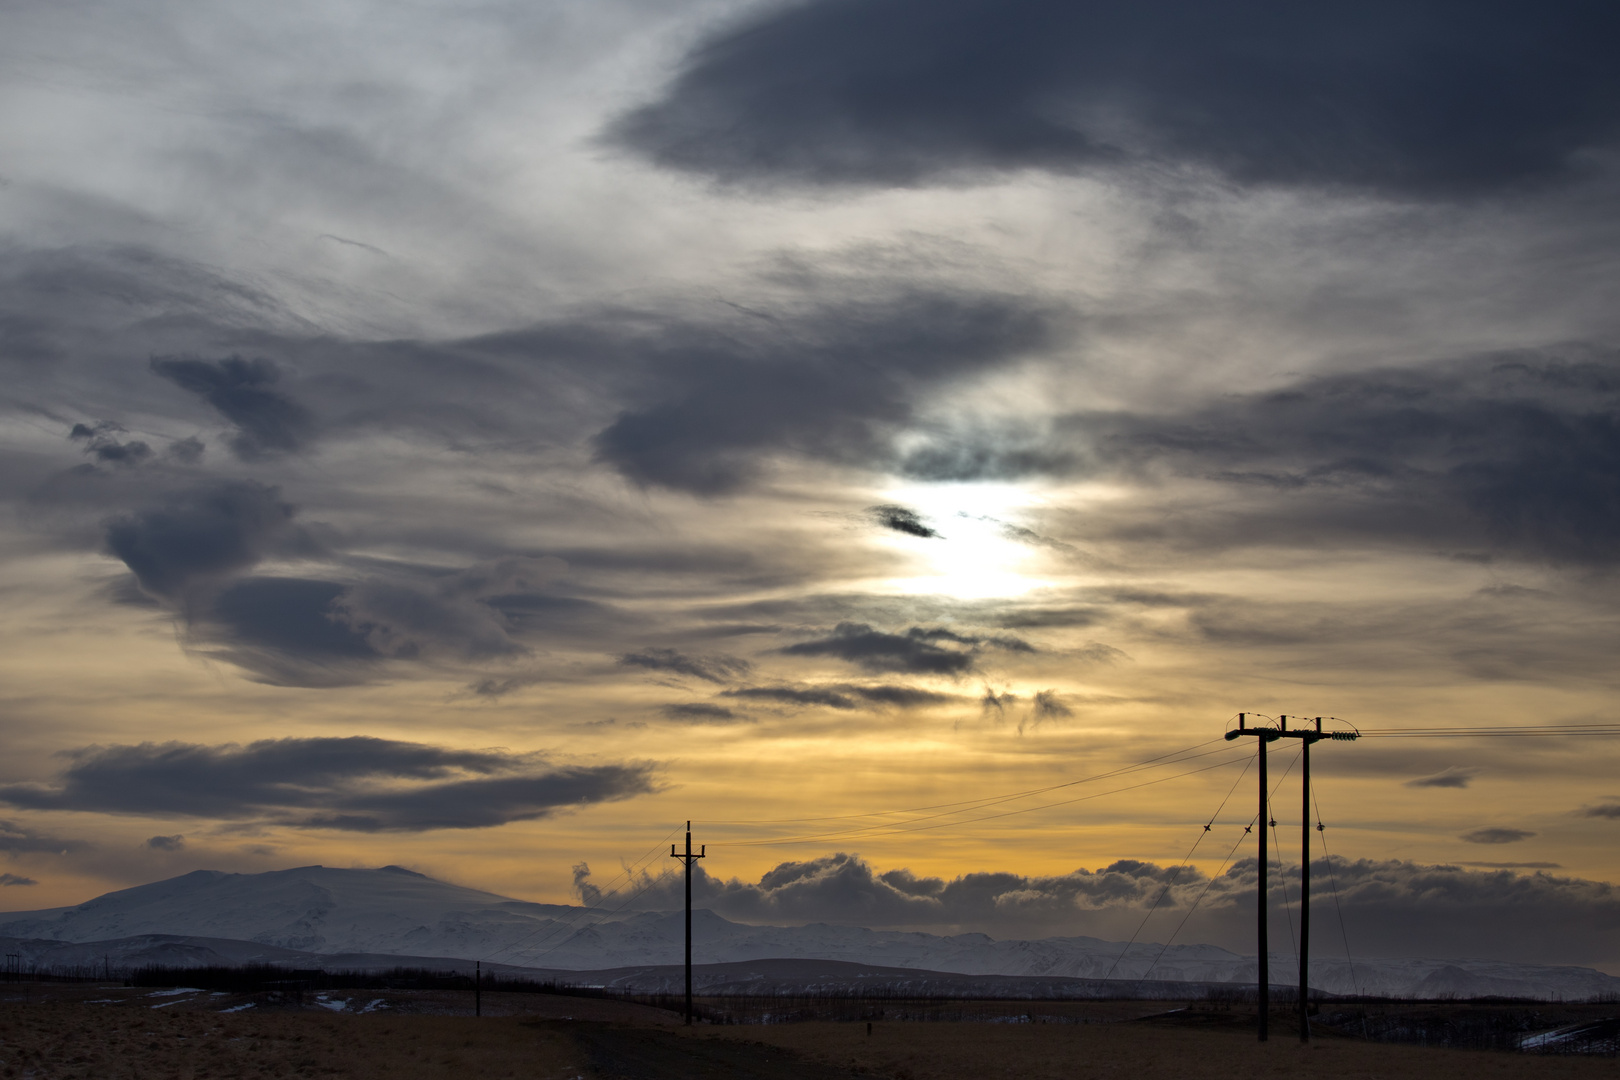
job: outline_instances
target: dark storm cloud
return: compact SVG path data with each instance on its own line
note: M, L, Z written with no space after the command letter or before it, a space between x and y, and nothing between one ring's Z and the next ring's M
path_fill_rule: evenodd
M722 655L714 656L689 656L667 648L653 648L620 656L618 661L621 665L690 676L713 683L724 684L746 677L753 667L749 662L741 658Z
M925 524L916 512L901 506L891 505L880 505L869 508L868 512L877 524L890 530L921 538L940 538L942 534Z
M169 852L182 850L185 846L185 837L181 834L173 834L171 835L159 835L148 838L145 842L146 847L155 850Z
M870 704L900 708L918 708L946 704L959 700L957 696L913 687L898 685L885 685L863 686L840 684L838 689Z
M1126 511L1112 525L1121 537L1151 535L1187 545L1226 546L1262 534L1274 543L1317 543L1324 533L1467 552L1510 554L1565 563L1608 564L1620 559L1620 360L1607 351L1576 349L1486 356L1420 368L1394 368L1315 378L1273 392L1227 397L1183 415L1091 414L1068 416L1057 425L1082 465L1074 473L1139 482L1175 474L1240 492L1249 509L1191 517L1157 505ZM1263 530L1242 516L1252 513L1266 522Z
M1074 710L1064 703L1056 691L1051 689L1037 692L1034 696L1032 707L1032 719L1038 723L1045 720L1065 719L1074 717Z
M151 371L203 399L238 429L230 443L237 457L248 462L300 449L314 434L314 420L308 409L271 388L282 378L278 365L264 358L247 360L234 356L218 360L187 358L155 358L150 361Z
M76 423L70 431L70 439L85 442L85 452L100 463L123 465L137 465L154 456L150 444L136 439L121 443L117 437L125 432L119 424L103 421L92 425Z
M897 468L903 475L932 482L1013 481L1033 475L1067 475L1085 470L1086 458L1073 449L1048 443L1041 446L1037 438L1019 430L1003 430L990 433L979 430L965 436L954 433L922 443L909 451ZM1012 539L1025 540L1021 535Z
M660 710L666 717L674 720L704 723L730 723L742 718L733 710L722 706L705 703L683 703L662 706Z
M336 605L348 586L332 581L274 577L246 577L221 590L209 606L206 618L192 626L193 639L213 654L248 669L263 680L277 685L334 686L365 680L367 666L382 657L363 634L345 622Z
M999 721L1005 718L1006 710L1020 699L1011 692L999 693L986 686L983 696L980 699L981 715L986 718L993 718Z
M1482 770L1476 767L1464 767L1452 766L1439 773L1406 781L1404 786L1416 788L1451 788L1458 789L1467 788Z
M780 650L783 654L801 656L831 656L870 670L936 674L958 675L973 670L975 659L973 653L941 647L928 639L940 633L914 628L902 635L881 632L864 623L839 623L830 637L791 645Z
M1083 627L1095 625L1106 617L1099 608L1088 606L1081 607L1035 608L1014 607L1000 614L999 625L1009 629L1034 629Z
M892 671L925 674L958 674L973 670L977 651L985 647L1018 653L1035 653L1035 648L1020 638L1004 635L983 636L963 633L942 627L912 627L902 634L893 634L877 630L869 624L847 621L838 623L831 636L785 647L778 651L787 655L832 656L874 671ZM964 646L959 649L945 646Z
M454 572L403 571L373 576L348 587L332 604L334 620L361 637L376 654L406 660L445 657L474 661L518 657L531 651L519 638L519 629L544 621L548 611L596 610L592 604L549 596L541 590L567 568L557 558L510 556L481 562Z
M1612 801L1598 805L1585 807L1578 811L1580 816L1614 820L1620 820L1620 801Z
M250 481L229 481L183 493L158 506L115 518L106 529L106 548L126 564L147 592L172 600L179 599L195 584L217 582L246 569L300 537L292 524L295 509L281 499L278 489Z
M232 423L235 454L265 468L316 439L352 439L376 432L447 440L464 451L591 447L597 458L634 483L712 495L739 490L784 455L883 469L892 459L891 437L914 421L918 401L958 380L975 377L1066 340L1074 317L1064 304L1031 293L949 284L899 265L877 270L829 259L778 260L746 312L725 305L667 302L634 309L600 305L520 328L456 339L346 340L307 327L269 300L210 271L144 250L0 253L0 311L28 310L70 361L28 370L12 392L35 408L108 419L176 414L180 386ZM297 396L288 390L289 372L264 354L298 356ZM201 446L181 438L162 459L177 464ZM157 356L149 364L130 361L132 352Z
M87 747L64 755L70 762L53 785L24 783L0 786L0 801L24 808L157 816L183 816L365 832L487 827L548 816L568 807L631 797L654 790L654 772L650 765L555 766L536 755L499 750L466 750L368 737L292 738L215 746L179 743Z
M60 838L35 832L25 825L12 821L0 820L0 851L15 854L43 853L62 854L83 849L87 846L84 842Z
M334 558L352 575L357 566L372 573L350 581L248 575L221 587L187 610L187 641L198 652L239 665L257 680L276 685L327 687L364 683L400 671L398 662L505 663L533 655L525 639L555 637L574 639L585 633L614 633L612 608L590 601L542 591L565 567L553 557L509 557L485 561L459 569ZM488 674L471 682L466 690L481 697L498 697L546 680L548 673L530 666L523 671Z
M1534 837L1536 833L1516 828L1500 827L1486 827L1473 830L1460 836L1459 839L1469 843L1494 845L1517 842Z
M194 465L201 461L206 449L206 444L197 437L193 436L173 441L166 449L164 454L181 465Z
M746 699L770 701L803 706L819 706L850 711L858 706L854 699L836 689L825 687L766 686L737 688L722 692L726 696Z
M858 708L863 704L904 709L920 708L949 703L960 699L953 695L902 685L859 685L839 683L816 686L768 686L735 688L721 692L724 696L804 706L819 706L848 711Z
M769 8L694 48L661 99L620 117L606 136L664 166L744 183L916 185L1029 167L1063 172L1143 163L1196 165L1246 184L1340 185L1417 198L1467 196L1553 183L1579 174L1591 153L1613 146L1620 121L1620 81L1607 44L1620 36L1620 12L1601 0L1571 0L1531 7L1508 0L1291 4L1276 0L1241 0L1216 7L1190 0L1119 4L1093 0L1062 4L1039 0L824 0Z
M37 880L7 872L0 875L0 886L33 886L38 884Z
M918 395L949 380L989 370L1050 344L1056 337L1056 313L1020 297L903 290L880 300L839 302L772 323L769 334L755 329L738 338L669 328L662 343L648 348L642 385L628 393L645 400L626 409L595 438L598 457L634 481L714 496L741 488L760 471L762 454L788 452L845 463L878 466L890 457L886 438L911 420Z

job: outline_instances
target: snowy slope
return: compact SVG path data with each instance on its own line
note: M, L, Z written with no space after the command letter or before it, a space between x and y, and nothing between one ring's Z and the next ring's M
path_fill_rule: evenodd
M683 956L683 918L680 912L641 912L604 920L577 907L529 903L445 883L400 868L336 869L314 866L250 875L205 871L112 893L71 908L0 914L0 937L81 944L166 935L232 941L319 954L378 954L492 960L515 966L583 971L676 964ZM695 961L710 964L788 957L970 975L1252 984L1258 974L1256 960L1210 945L1121 944L1085 937L998 941L980 933L948 936L819 924L791 927L742 925L700 910L694 913ZM1534 966L1485 960L1373 959L1313 961L1311 985L1330 992L1420 996L1485 995L1580 998L1620 992L1620 980L1587 968ZM1290 982L1293 957L1272 956L1272 980Z

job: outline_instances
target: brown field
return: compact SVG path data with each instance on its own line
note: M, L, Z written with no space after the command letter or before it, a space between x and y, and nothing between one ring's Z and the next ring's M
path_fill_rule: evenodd
M1165 1003L1069 1003L1047 1023L876 1021L869 1036L865 1022L681 1027L669 1012L612 1001L545 995L486 994L484 1018L469 1017L467 994L334 991L327 1002L276 1003L261 997L248 1009L222 1013L253 1000L225 995L171 994L112 986L38 985L0 987L0 1077L45 1080L70 1077L223 1080L296 1077L413 1080L420 1078L587 1080L690 1078L829 1080L858 1076L913 1080L1128 1078L1213 1078L1289 1077L1492 1080L1499 1077L1579 1078L1617 1075L1614 1058L1559 1057L1369 1044L1327 1036L1302 1047L1280 1017L1271 1042L1259 1045L1241 1015L1192 1012L1155 1016ZM331 1011L340 999L350 1011ZM374 1012L354 1013L376 1001Z

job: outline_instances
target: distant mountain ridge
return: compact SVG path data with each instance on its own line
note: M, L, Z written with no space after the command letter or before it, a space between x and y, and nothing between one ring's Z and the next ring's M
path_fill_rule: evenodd
M151 949L176 957L261 955L271 963L277 950L319 956L484 959L515 967L576 971L656 967L681 962L684 920L681 912L644 912L602 917L576 906L532 903L439 881L402 868L343 869L314 866L252 874L204 871L105 894L78 906L0 914L0 936L30 942L29 955L66 954L48 944L119 943L118 956ZM983 934L942 935L817 924L793 927L740 925L705 910L694 912L695 960L706 965L785 958L966 975L1209 983L1254 983L1257 961L1211 945L1124 944L1086 937L999 941ZM1587 968L1522 965L1488 960L1357 959L1354 964L1326 958L1312 962L1311 984L1325 991L1399 996L1486 995L1580 998L1620 994L1620 979ZM1286 982L1290 958L1273 956L1273 978Z

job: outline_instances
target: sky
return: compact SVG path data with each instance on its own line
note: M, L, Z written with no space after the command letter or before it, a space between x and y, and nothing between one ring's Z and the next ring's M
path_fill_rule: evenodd
M660 846L692 819L702 902L741 920L1208 941L1253 950L1255 740L1221 741L1237 715L1329 717L1332 730L1612 722L1620 623L1620 72L1610 56L1620 14L1606 2L1060 3L1031 0L630 0L437 3L11 0L0 58L0 908L38 909L189 871L395 864L523 899L669 901ZM1368 739L1316 747L1313 786L1353 949L1620 966L1620 743L1602 738ZM1296 745L1271 755L1281 866L1300 863Z

